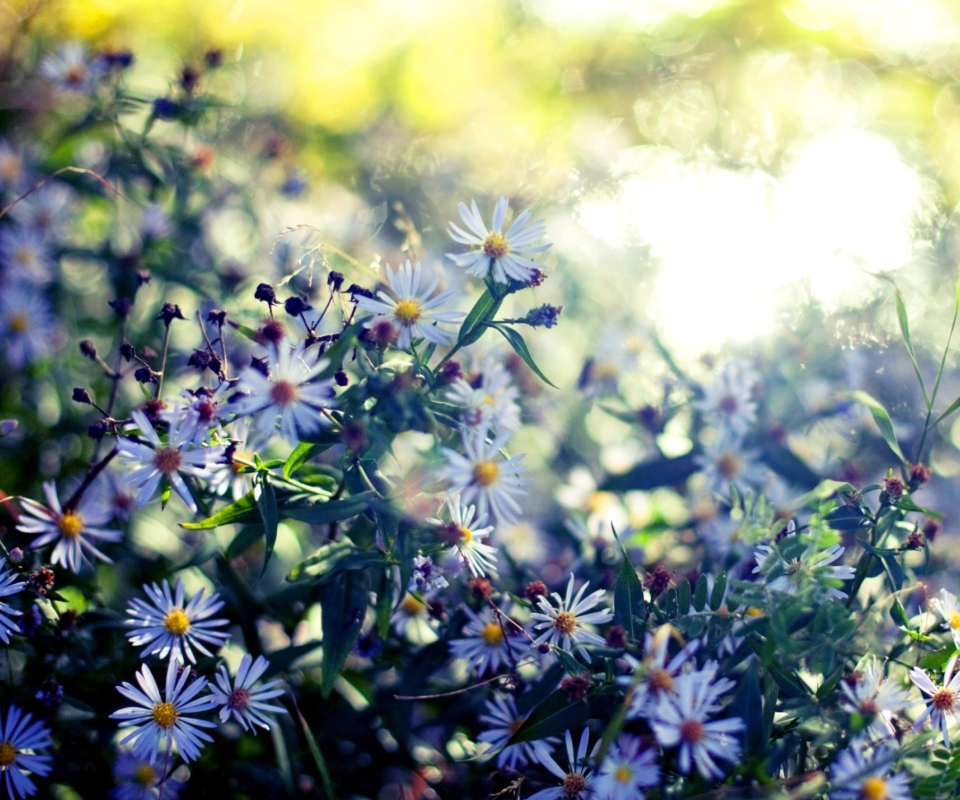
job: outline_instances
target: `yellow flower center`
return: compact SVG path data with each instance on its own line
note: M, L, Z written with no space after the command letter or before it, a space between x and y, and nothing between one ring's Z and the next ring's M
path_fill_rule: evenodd
M568 636L573 633L576 627L576 618L574 614L568 611L560 611L557 615L553 622L554 627L561 635Z
M628 783L631 779L633 775L632 771L626 765L622 765L615 770L614 777L618 783Z
M170 447L160 447L155 452L153 463L158 470L165 475L171 475L179 470L182 464L182 455L178 449Z
M472 531L467 528L461 528L460 533L461 541L467 544L471 543L474 537Z
M72 510L66 510L57 523L57 526L63 536L69 539L77 539L81 534L84 527L84 522L82 517Z
M152 718L158 727L165 730L171 728L176 722L178 718L178 713L175 707L172 703L164 702L154 705L152 713Z
M134 778L134 782L142 786L148 787L154 785L156 781L156 773L149 765L145 764L137 769Z
M17 751L13 744L9 742L0 743L0 768L5 769L13 765L16 759Z
M29 328L29 319L27 315L19 313L13 313L9 319L9 327L12 333L25 333Z
M499 476L499 468L493 461L480 461L474 465L472 474L473 482L478 485L485 488L489 487L495 483Z
M488 257L493 259L504 257L509 251L509 246L505 236L501 233L489 233L482 244L483 253Z
M164 628L170 633L176 635L184 635L189 631L191 626L188 618L183 609L177 608L173 608L166 616L164 620Z
M879 777L871 777L864 780L861 789L861 794L864 800L887 800L888 796L886 789L886 780Z
M299 394L297 386L289 381L279 380L272 385L270 392L271 402L276 405L285 406L290 405L297 401Z
M17 248L14 254L14 259L20 266L29 267L36 263L36 256L33 250L25 246Z
M495 403L495 399L491 394L486 394L483 399L482 403L489 406L493 406Z
M426 605L418 600L413 595L407 594L401 603L401 609L409 616L417 616L423 613L426 608Z
M404 325L413 325L420 319L422 311L422 307L416 299L408 298L399 301L394 310L394 316L397 321Z
M960 629L960 612L954 611L950 616L947 621L950 628L955 629Z
M499 624L495 621L491 621L486 624L480 634L480 637L484 644L490 647L496 647L501 645L504 639L503 632Z

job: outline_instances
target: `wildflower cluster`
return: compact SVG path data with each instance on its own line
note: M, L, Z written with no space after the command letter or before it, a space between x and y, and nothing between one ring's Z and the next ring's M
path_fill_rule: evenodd
M217 136L236 122L211 91L225 56L214 50L157 98L126 86L131 55L68 47L47 55L37 68L54 93L68 93L89 167L59 168L58 156L13 137L0 141L0 310L3 483L0 576L1 658L0 771L7 796L28 797L55 783L81 796L164 799L221 791L229 796L516 797L522 800L643 800L647 797L786 796L871 800L953 796L960 769L951 749L960 721L960 603L949 587L927 588L939 515L914 498L937 483L922 462L942 420L936 388L921 384L926 422L908 434L861 384L825 402L806 378L751 350L683 370L652 331L629 325L592 338L576 391L551 393L534 353L562 331L559 306L537 301L553 256L545 222L506 197L459 205L459 221L401 219L404 245L334 244L331 234L304 227L275 230L276 240L238 265L216 238L243 206L253 229L273 219L263 192L291 200L307 192L292 163L270 172L284 152L267 120L247 119L241 138L262 137L261 162L247 182L216 171ZM109 232L90 221L98 213L111 219Z

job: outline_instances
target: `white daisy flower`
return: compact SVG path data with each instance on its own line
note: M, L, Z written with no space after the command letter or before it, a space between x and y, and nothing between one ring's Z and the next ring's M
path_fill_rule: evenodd
M193 513L197 513L198 507L181 473L200 478L210 477L210 463L222 457L223 448L218 446L198 448L193 447L191 441L185 437L177 419L173 418L170 423L166 442L161 441L154 427L140 409L131 414L134 423L140 432L147 439L147 444L120 437L117 444L119 462L130 470L124 478L125 485L138 490L137 503L142 506L149 502L158 491L163 480L167 481Z
M56 181L45 185L37 191L26 197L10 210L10 214L21 227L37 231L41 236L59 239L63 237L67 225L70 221L75 203L74 192L66 185Z
M463 609L469 619L462 631L466 638L454 639L449 642L452 655L468 661L481 677L488 672L496 672L502 664L509 664L513 648L509 638L514 629L511 622L498 619L493 610L489 608L482 609L477 615L468 607L464 605Z
M460 418L467 427L484 430L493 429L495 433L514 431L520 426L520 407L516 401L519 396L519 390L512 385L510 373L503 365L490 360L478 377L469 379L459 378L448 391L446 396L449 401L464 408Z
M485 713L479 717L479 722L490 727L478 735L478 741L490 744L493 750L500 748L517 732L527 717L518 712L513 696L494 693L492 697L486 701L484 708ZM497 754L497 768L508 767L515 770L537 761L535 745L539 746L549 752L558 740L552 737L538 742L522 742L505 747Z
M144 648L140 657L156 654L162 660L169 655L172 661L197 663L193 648L208 656L214 655L205 645L211 645L216 651L230 638L229 633L217 629L229 624L227 620L213 617L224 605L217 592L205 598L203 589L185 605L184 588L181 580L177 581L175 592L171 593L168 581L164 578L162 590L156 583L142 586L150 602L133 597L126 612L132 618L125 623L136 629L125 634L133 646Z
M233 500L238 500L253 489L255 472L243 472L244 467L254 462L254 453L258 453L266 446L267 442L253 439L251 418L240 417L229 424L229 435L220 438L221 442L229 440L230 444L225 451L225 459L227 463L219 463L212 466L207 486L215 494L223 496L229 493Z
M59 328L45 296L36 288L26 283L16 282L0 286L0 344L2 351L2 359L8 366L18 370L49 353L55 345Z
M130 489L125 483L123 474L111 464L97 478L86 492L96 498L91 502L96 509L109 509L112 518L123 521L128 521L137 507L136 492Z
M455 557L475 576L481 577L496 571L497 552L496 548L486 543L485 539L490 536L494 529L493 525L486 525L487 515L476 515L475 506L461 505L459 495L447 500L450 523L445 523L438 519L430 519L428 522L441 526L440 537L447 541L452 541L453 545L448 554Z
M0 138L0 192L8 192L19 194L26 188L26 180L28 172L23 154L19 149L15 148L4 138Z
M126 681L116 689L125 697L137 705L113 712L109 717L121 720L119 728L134 728L119 744L124 745L131 741L134 754L155 764L162 750L171 745L186 762L196 759L207 742L213 741L212 737L200 728L216 728L216 723L191 716L214 709L216 702L210 695L200 696L208 684L205 678L197 677L190 681L191 670L186 668L178 671L178 661L171 659L167 667L165 686L162 696L151 671L145 663L137 674L138 689Z
M845 601L848 595L831 584L853 579L856 569L848 566L829 566L842 557L844 546L834 545L821 550L816 541L811 541L802 552L798 552L798 545L803 546L795 536L788 536L778 544L758 545L755 551L756 566L752 572L762 574L769 590L795 595L801 587L813 587L814 597L826 595L840 601Z
M573 592L575 577L571 575L568 583L565 598L556 592L551 593L555 606L545 597L538 597L538 603L541 613L537 612L531 614L535 631L544 631L536 637L534 644L546 643L570 651L576 647L589 664L591 659L583 644L601 645L605 643L604 639L591 631L587 626L609 622L614 616L609 609L587 613L605 600L606 592L601 589L583 597L590 581L585 582L574 596Z
M56 53L46 54L40 64L40 73L44 78L57 86L60 90L88 94L92 92L95 82L101 71L95 62L89 59L85 45L79 42L72 42L62 45Z
M199 447L208 441L212 432L219 431L223 419L229 412L226 408L226 394L232 391L232 385L224 381L217 390L202 388L194 392L184 391L182 398L166 401L166 408L160 412L160 416L169 423L176 423L181 431L181 440L191 442L195 447Z
M737 360L727 365L704 390L704 397L694 404L702 413L707 422L724 434L736 440L741 440L756 419L757 413L757 405L754 399L754 390L760 380L759 374L744 362Z
M538 791L526 800L585 800L596 796L596 782L591 773L593 769L585 763L588 757L589 737L589 728L585 728L582 733L578 747L575 753L570 731L565 731L565 740L569 766L567 770L562 769L547 750L539 742L535 743L535 752L537 760L561 781L561 785ZM598 752L601 743L599 739L589 753L589 758L593 758Z
M545 236L545 224L543 220L527 223L532 213L528 210L521 211L505 234L502 230L509 206L507 198L501 194L496 203L492 223L492 230L488 230L479 212L476 202L472 201L470 210L463 202L459 206L459 212L466 229L451 223L450 235L457 242L479 248L468 253L447 255L456 265L481 278L486 278L492 267L494 280L499 283L507 283L510 278L520 282L529 281L538 265L526 256L546 251L552 244L535 244Z
M894 737L896 733L892 720L896 713L909 707L912 703L905 688L898 685L893 681L884 679L881 665L872 656L860 666L857 672L841 681L840 688L845 698L841 706L850 713L857 713L872 720L870 729L881 737Z
M633 671L630 675L620 676L616 681L626 688L633 687L633 694L630 707L627 712L628 718L647 717L652 714L661 695L676 695L676 680L690 662L693 655L699 647L699 642L695 640L688 643L668 661L669 629L664 627L659 629L656 634L647 631L644 638L644 648L645 659L641 662L629 655L623 656Z
M379 318L386 317L399 331L396 346L400 349L408 349L415 338L442 345L450 343L454 337L453 332L440 329L436 324L455 324L464 318L464 313L439 311L439 307L446 303L456 294L456 290L447 290L430 299L440 280L440 275L436 275L429 283L423 278L420 262L413 266L409 260L395 272L388 266L386 270L386 277L397 299L393 299L383 291L376 292L379 300L356 295L355 300L360 310L375 314L363 324L368 328L372 327Z
M525 493L524 487L530 482L524 475L526 468L519 463L525 456L521 455L505 459L499 452L509 437L509 433L498 434L491 442L486 441L486 432L478 431L474 433L463 432L464 456L448 448L442 449L447 462L441 472L440 478L450 481L449 495L460 494L461 502L465 504L475 503L481 517L490 512L497 522L515 523L521 510L516 498Z
M266 439L279 427L282 436L290 443L299 443L301 436L307 437L331 424L325 413L336 405L333 379L313 380L330 365L327 360L321 359L312 364L308 363L305 343L293 348L282 344L270 350L268 376L252 367L245 372L237 388L247 394L236 402L237 414L254 416L255 436Z
M829 794L830 800L910 800L912 796L909 789L910 779L904 772L890 775L891 767L896 758L896 751L890 746L879 747L869 760L860 746L853 745L841 752L830 769L830 775L832 788Z
M54 264L46 235L37 229L22 227L5 227L0 230L0 267L4 268L8 278L15 282L45 283L50 280Z
M741 493L760 487L766 477L768 470L759 460L759 452L755 450L745 451L740 441L728 436L718 436L715 440L704 446L702 454L695 456L695 462L706 479L707 490L726 495L732 483Z
M14 572L6 567L6 558L0 558L0 597L6 597L13 596L22 592L25 585ZM5 603L0 602L0 638L5 644L9 643L10 634L20 633L19 625L11 617L19 616L23 613L14 609Z
M31 776L45 777L50 773L52 757L42 751L52 745L49 729L41 721L35 721L29 712L24 712L15 706L10 706L4 720L0 715L0 773L3 777L7 795L12 798L23 798L35 795L37 788Z
M935 732L939 731L947 747L950 747L948 713L955 722L960 722L960 672L953 674L956 663L956 655L947 664L942 686L936 685L920 667L914 667L910 673L910 679L924 694L928 695L926 709L915 722L913 728L915 732L919 730L928 717Z
M595 792L604 800L645 800L644 789L658 785L660 778L660 768L656 762L657 754L652 748L643 749L641 738L627 734L620 734L602 763L595 782Z
M254 685L267 669L270 663L261 655L254 661L251 655L245 654L242 659L232 685L225 666L220 665L216 677L217 686L211 684L210 691L217 704L222 706L220 713L220 721L225 722L232 717L247 731L252 731L255 735L257 726L269 731L276 723L267 715L274 713L287 713L284 707L266 702L284 695L283 680L277 679L256 687Z
M716 764L716 759L734 762L740 757L740 743L731 735L744 729L744 722L737 717L707 722L709 714L715 707L709 694L700 693L700 676L693 674L683 674L676 679L676 694L660 694L650 724L659 743L664 748L679 747L678 767L682 774L689 774L693 764L704 778L709 780L722 778L725 772Z
M96 494L84 493L76 507L62 507L53 482L45 482L43 489L48 505L43 505L27 498L20 499L25 513L18 525L18 530L36 537L30 543L30 548L41 548L56 541L50 559L52 565L60 564L78 575L84 564L91 564L88 554L107 563L113 563L111 559L97 548L94 542L117 542L122 539L123 531L100 527L109 523L113 516L111 509L103 505Z
M435 632L436 622L430 615L429 604L407 592L394 610L391 617L391 624L396 635L400 637L405 637L416 644L425 644L435 641L437 637Z
M956 595L949 592L945 588L941 588L939 598L931 599L930 604L934 611L942 617L944 621L943 626L949 630L956 646L960 648L960 604Z
M139 758L128 752L124 751L118 754L114 764L113 775L117 784L111 792L111 800L161 800L160 785L162 781L162 800L177 800L181 791L187 787L185 783L172 777L170 771L166 774L146 759Z

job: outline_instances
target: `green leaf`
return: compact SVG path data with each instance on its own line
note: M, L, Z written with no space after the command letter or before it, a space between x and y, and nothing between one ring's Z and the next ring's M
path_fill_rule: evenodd
M225 554L228 559L232 559L243 553L263 536L263 532L260 525L250 524L242 527L225 550ZM208 537L214 542L216 537Z
M609 476L601 483L599 490L617 492L639 490L647 490L667 486L676 486L685 482L698 468L694 452L683 456L672 458L657 458L639 463L623 474Z
M228 324L248 339L258 344L261 344L261 340L257 332L247 326L228 320Z
M262 677L264 681L270 677L289 668L294 663L301 658L316 650L322 645L317 639L303 644L295 645L268 653L264 656L270 664Z
M292 477L299 467L315 455L320 453L329 448L329 445L325 446L305 442L301 442L294 450L283 465L283 477L288 479Z
M298 719L307 741L310 752L319 772L324 788L328 800L336 800L336 797L329 770L320 750L317 742L306 721L300 712L298 707L297 712Z
M199 522L180 523L181 527L188 530L210 530L227 524L244 523L258 520L258 507L257 502L252 491L237 500L215 514Z
M691 602L691 583L685 578L680 580L677 590L678 611L682 615L689 613Z
M727 584L727 575L724 571L716 578L710 598L710 609L717 612L723 605Z
M707 600L707 578L706 574L701 574L698 579L696 585L693 595L692 604L695 611L700 612L704 610Z
M323 661L321 667L321 688L324 698L329 695L359 634L368 603L367 580L366 574L361 571L344 571L322 586L319 595L321 607L321 624L323 635Z
M574 655L560 648L555 648L554 651L558 658L559 663L563 666L564 670L568 675L576 677L581 675L589 669L579 662Z
M748 752L758 752L767 744L763 734L764 728L763 705L759 680L757 660L752 660L745 675L741 678L731 704L731 715L739 717L746 724L745 742Z
M894 284L896 308L902 336L917 378L920 385L926 407L930 408L930 402L925 385L916 356L910 333L906 307L902 296L899 290Z
M896 438L892 422L888 413L881 403L864 391L855 391L842 395L866 406L870 411L884 439L890 448L897 456L902 463L906 463L906 459L901 450Z
M566 731L579 727L588 719L589 707L585 700L571 701L565 689L558 689L552 693L535 708L505 745L510 745L522 742L533 741L561 735Z
M936 418L931 427L935 426L944 419L957 410L960 406L960 397L958 397L949 407Z
M161 504L161 510L165 509L171 495L172 487L168 480L164 478L160 496Z
M349 555L359 552L354 544L348 537L344 536L339 540L323 545L312 555L295 566L287 577L287 581L296 581L306 577L318 577L330 572L339 562Z
M895 598L890 613L893 620L898 627L909 629L909 620L905 610L899 600Z
M297 506L281 506L279 510L281 518L285 519L289 518L314 524L326 524L342 521L362 513L371 506L376 497L376 492L368 491L340 500L333 501L329 500Z
M639 641L642 637L644 629L643 622L646 616L646 604L642 585L635 569L624 551L614 593L614 611L613 624L622 626L628 639L634 641Z
M265 572L276 543L279 522L277 500L274 488L270 480L269 473L261 472L257 477L259 490L257 500L258 509L262 518L265 534L265 551L261 575L261 579Z
M532 371L546 383L554 388L558 388L543 373L536 364L533 359L522 336L515 330L505 325L494 323L485 323L498 330L510 344L513 349L523 360Z
M457 345L458 349L470 345L479 339L484 331L484 323L492 319L502 304L503 298L495 299L488 288L474 305L463 322L458 335Z

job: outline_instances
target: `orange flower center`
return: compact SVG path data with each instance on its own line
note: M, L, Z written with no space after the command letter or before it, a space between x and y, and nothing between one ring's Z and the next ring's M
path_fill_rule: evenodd
M934 708L941 711L947 710L954 707L956 696L954 692L946 688L941 688L932 695L931 702Z
M16 333L25 333L29 328L29 319L26 314L18 313L13 313L8 322L11 332Z
M134 778L134 782L142 786L148 787L154 785L157 777L155 772L149 765L145 764L137 769Z
M563 792L570 798L578 798L582 792L587 789L588 784L584 776L578 773L570 773L564 778L563 787Z
M13 765L16 759L17 751L13 744L9 742L0 743L0 768L6 769Z
M861 786L861 795L864 800L887 800L888 795L886 788L886 782L883 778L877 777L870 777L865 780Z
M568 611L560 611L557 615L553 622L554 627L561 635L568 636L572 634L576 627L576 618L574 614Z
M648 684L650 689L656 692L669 692L674 690L674 679L667 670L660 668L656 668L649 673L648 680Z
M726 479L730 479L736 476L740 469L740 460L734 453L723 453L717 461L717 469L720 476Z
M705 728L703 723L698 720L692 719L687 719L680 726L680 735L683 742L690 744L696 744L702 741L705 737Z

